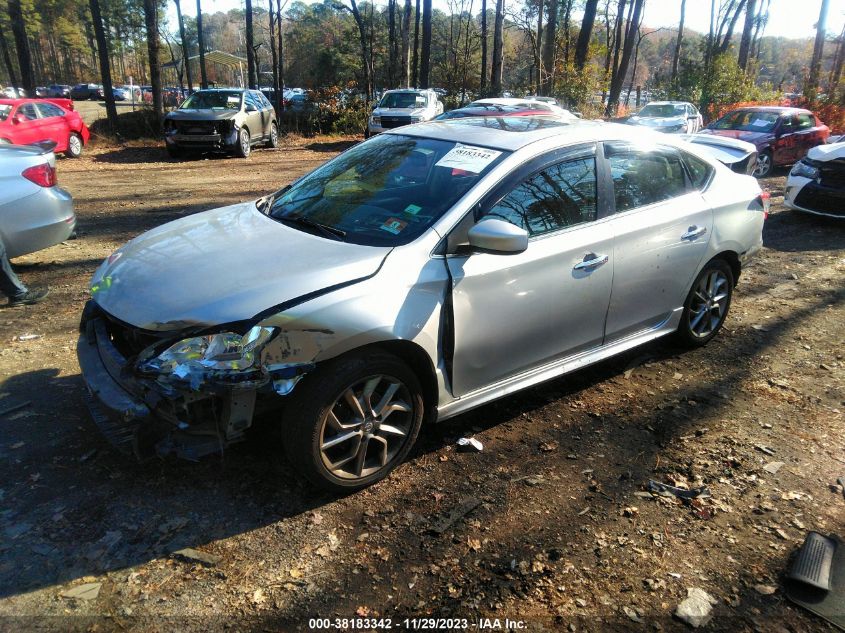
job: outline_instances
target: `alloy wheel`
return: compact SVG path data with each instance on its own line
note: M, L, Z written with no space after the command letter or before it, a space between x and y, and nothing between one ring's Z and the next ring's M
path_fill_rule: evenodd
M241 155L245 157L250 154L250 140L249 133L245 130L241 130L240 135Z
M693 292L693 296L689 309L689 330L695 337L704 338L708 336L718 328L725 316L730 295L729 289L730 282L726 275L720 270L712 270L706 275L702 276Z
M70 152L74 156L79 156L82 151L82 143L80 137L72 133L69 138L68 145Z
M757 163L754 169L753 175L758 178L767 176L771 170L771 157L766 153L760 153L757 159Z
M335 476L342 479L359 479L370 476L389 466L411 437L414 421L413 400L407 386L397 379L390 376L379 374L362 379L351 385L340 394L324 417L319 438L322 461L325 468Z

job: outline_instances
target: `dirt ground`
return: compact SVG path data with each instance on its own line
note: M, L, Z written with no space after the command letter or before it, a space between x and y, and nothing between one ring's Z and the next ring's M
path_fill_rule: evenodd
M161 147L93 148L80 160L59 159L59 183L73 193L79 218L79 238L14 262L27 283L50 283L53 295L43 305L0 310L0 413L0 426L0 630L25 630L309 630L309 618L391 618L393 628L413 628L412 617L467 618L467 628L481 630L487 617L518 631L686 630L671 614L693 586L716 598L709 631L829 631L832 627L786 601L782 586L788 560L809 530L845 535L845 498L836 478L845 475L845 360L843 356L845 225L787 211L782 207L783 172L765 182L775 203L764 232L766 250L742 276L725 328L707 348L689 352L660 341L583 371L523 392L424 431L412 456L383 483L341 499L316 492L295 476L282 455L277 419L219 458L134 464L112 450L88 417L76 356L77 325L93 270L112 250L140 232L183 215L257 196L282 185L334 155L345 144L319 138L255 152L249 160L226 158L170 161ZM686 506L673 497L654 497L645 492L649 479L691 488L706 484L713 496ZM456 452L455 439L472 434L485 445L481 453ZM174 553L186 546L202 552L186 557ZM440 531L451 512L455 522Z

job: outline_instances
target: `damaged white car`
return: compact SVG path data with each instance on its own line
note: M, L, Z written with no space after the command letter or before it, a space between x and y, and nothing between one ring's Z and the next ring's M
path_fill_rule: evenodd
M96 423L115 444L140 456L174 454L197 458L238 441L258 417L281 425L288 457L303 475L324 488L350 491L385 477L409 452L423 423L441 420L673 332L688 345L703 345L716 335L728 312L734 286L746 262L760 249L768 202L754 178L736 173L684 141L620 125L526 117L502 117L425 123L390 131L350 149L289 186L264 198L186 217L143 234L112 254L97 270L82 320L78 354Z
M786 206L796 211L833 218L841 219L845 218L845 141L813 147L809 150L808 154L793 166L787 179L784 200Z

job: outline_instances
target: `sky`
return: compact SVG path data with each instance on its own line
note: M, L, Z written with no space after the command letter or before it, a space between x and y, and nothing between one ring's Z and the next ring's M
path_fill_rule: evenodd
M771 0L769 19L765 34L769 36L782 36L792 38L807 38L815 36L815 28L822 0ZM677 28L680 16L680 0L646 0L645 7L644 25L654 28L667 27ZM710 7L710 0L687 0L685 27L703 33L709 31ZM845 6L838 0L833 0L829 5L826 30L830 35L839 35L845 24ZM243 0L202 0L203 13L212 13L218 11L226 11L243 6ZM182 2L183 15L196 15L195 3L190 1ZM172 3L168 3L168 13L169 23L174 30L176 25L175 8ZM448 8L446 0L432 0L435 7L447 12ZM387 3L381 0L376 0L377 5ZM507 5L519 0L506 0ZM260 0L256 0L255 4L263 4Z

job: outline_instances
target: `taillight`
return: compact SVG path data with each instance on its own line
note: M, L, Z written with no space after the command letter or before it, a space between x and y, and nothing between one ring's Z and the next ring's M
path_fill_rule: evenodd
M32 182L42 187L51 187L57 185L57 176L56 169L48 163L30 167L23 171L21 175Z
M763 191L757 198L761 205L764 215L764 219L768 219L770 208L770 200L771 196L769 192Z

